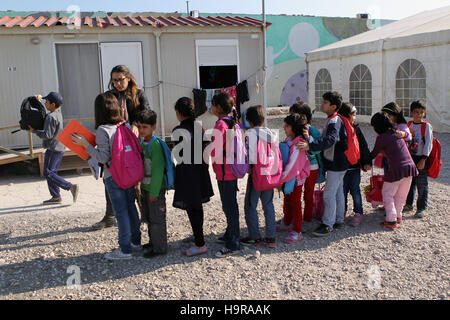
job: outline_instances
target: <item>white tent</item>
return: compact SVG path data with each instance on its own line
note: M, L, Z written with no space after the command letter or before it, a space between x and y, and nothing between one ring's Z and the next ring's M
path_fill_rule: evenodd
M409 104L414 100L427 100L427 120L431 122L435 131L450 133L450 6L434 10L426 11L404 19L309 52L306 57L308 69L309 91L309 101L318 107L322 93L331 89L340 92L345 100L357 105L362 120L367 121L388 102L395 101L403 107L405 115L409 116Z

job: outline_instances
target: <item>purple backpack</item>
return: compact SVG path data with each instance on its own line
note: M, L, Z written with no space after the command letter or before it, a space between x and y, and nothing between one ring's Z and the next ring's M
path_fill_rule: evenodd
M226 150L223 151L224 159L222 167L223 169L223 177L225 177L225 163L229 165L230 168L233 173L238 179L244 177L246 173L248 173L250 169L249 161L248 152L244 144L244 140L243 135L244 131L242 127L239 123L235 123L231 117L226 117L219 119L226 123L229 129L233 129L234 133L233 144L233 152L226 152Z
M141 155L142 149L139 140L131 130L127 126L125 122L118 124L113 143L111 158L111 166L108 168L114 180L120 188L127 189L136 185L144 178L144 172L143 161Z

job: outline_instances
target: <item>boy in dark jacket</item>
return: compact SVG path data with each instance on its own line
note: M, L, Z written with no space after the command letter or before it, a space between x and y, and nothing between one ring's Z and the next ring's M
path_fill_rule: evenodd
M305 142L300 142L298 146L300 150L322 151L324 168L327 170L327 179L324 191L324 214L322 219L322 223L312 234L319 237L330 235L334 228L339 228L343 226L345 214L345 202L343 188L343 180L347 170L350 165L344 152L347 150L347 136L344 123L337 114L342 102L342 96L337 92L327 92L323 95L322 110L328 117L326 121L320 138L316 140L309 136L308 130L303 131L305 138L309 139L309 143Z
M35 97L39 100L45 99L45 105L47 110L51 112L46 115L43 130L36 130L29 125L29 130L43 140L43 147L46 149L44 161L44 175L47 181L48 187L52 198L43 202L43 204L60 204L62 201L60 194L60 188L71 192L73 197L73 202L76 202L79 190L78 185L74 185L57 175L59 167L63 157L65 148L63 144L56 139L63 129L63 120L60 108L62 104L62 96L56 92L50 92L45 98L40 95Z
M365 138L358 124L355 123L357 111L356 107L349 103L343 103L338 113L343 116L349 119L350 122L353 126L358 140L360 151L360 159L358 163L349 167L344 177L344 184L345 210L347 213L347 200L349 191L352 196L354 205L353 209L355 213L350 223L354 227L358 226L362 221L363 213L362 199L360 187L361 177L361 167L365 171L370 170L372 162L369 149Z

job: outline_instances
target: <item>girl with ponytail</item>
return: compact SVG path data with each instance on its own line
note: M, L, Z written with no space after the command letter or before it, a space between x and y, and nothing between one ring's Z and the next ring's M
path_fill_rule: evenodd
M222 203L222 208L226 216L227 222L227 228L223 238L226 246L216 253L216 257L220 258L235 254L239 252L240 248L239 210L237 202L237 190L238 192L237 178L233 173L228 164L223 161L223 157L217 157L217 159L222 159L222 161L217 161L215 155L215 151L223 152L226 150L226 142L227 130L232 129L238 120L236 111L234 107L234 98L226 93L221 93L214 96L212 100L212 112L218 119L216 122L214 129L215 134L212 137L212 142L214 145L216 139L222 138L222 145L215 148L211 153L213 170L215 172Z

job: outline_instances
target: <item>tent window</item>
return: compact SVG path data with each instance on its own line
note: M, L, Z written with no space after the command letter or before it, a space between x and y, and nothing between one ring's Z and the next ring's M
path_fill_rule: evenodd
M410 103L416 100L422 100L426 101L426 72L422 63L414 59L408 59L399 66L396 76L396 102L402 107L404 115L410 117Z
M357 109L359 114L364 115L372 115L372 80L371 73L369 69L366 65L361 64L356 66L355 66L351 73L350 78L350 86L349 93L350 101Z
M322 97L324 93L332 90L332 82L330 74L328 70L326 69L320 69L317 74L315 80L315 102L316 110L321 110Z

